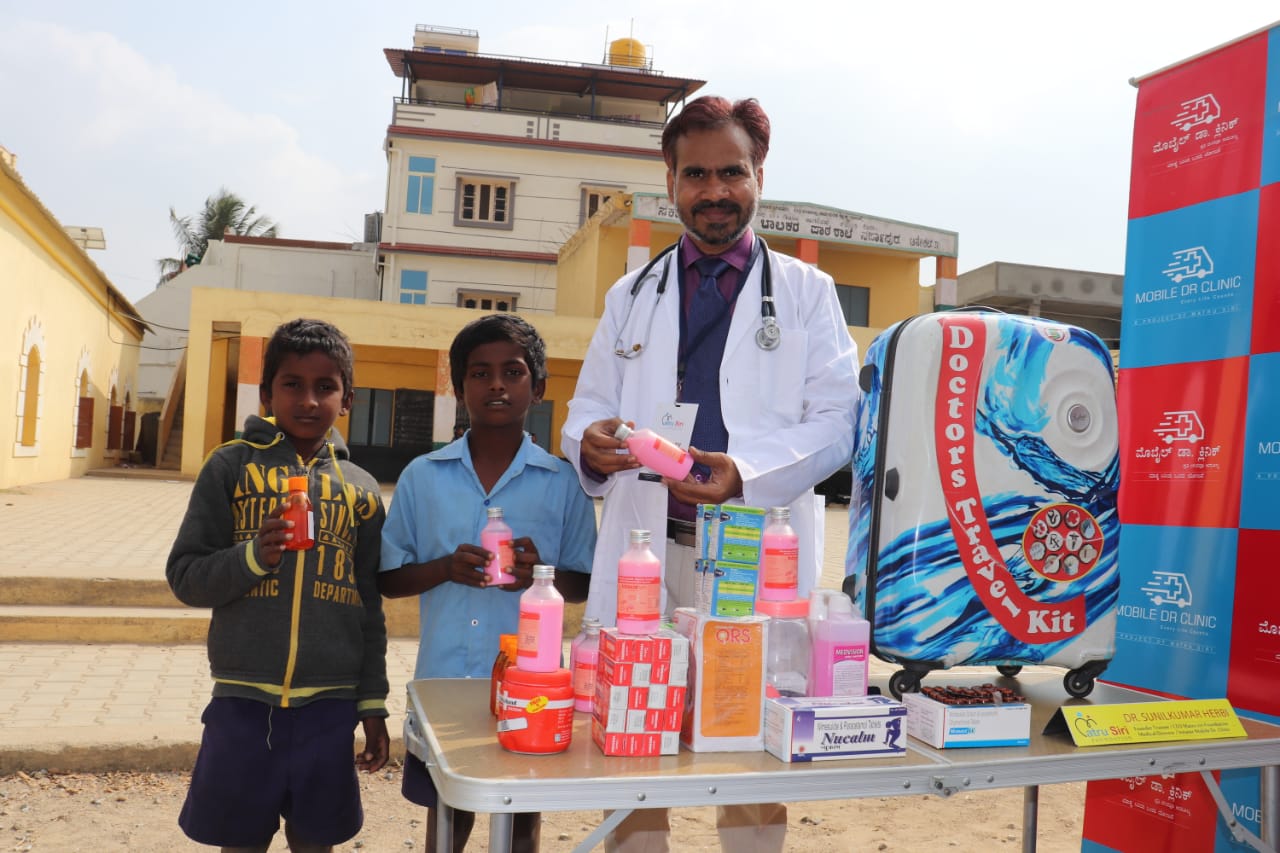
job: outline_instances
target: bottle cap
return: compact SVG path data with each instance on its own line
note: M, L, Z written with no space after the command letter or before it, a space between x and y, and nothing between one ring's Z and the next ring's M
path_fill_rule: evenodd
M491 519L496 518L503 518L503 509L499 506L491 506L487 508L487 517Z
M633 434L634 430L625 423L621 423L616 429L614 435L615 438L620 441L624 441Z
M300 476L290 476L288 479L288 489L292 492L300 491L305 492L308 490L308 477L304 475Z
M512 661L516 660L518 649L518 635L514 634L501 634L499 637L499 645L500 651L504 653L508 660Z
M533 576L535 579L544 578L554 578L555 566L540 564L533 565Z
M787 505L780 507L771 507L769 510L769 516L771 520L778 520L787 521L790 517L790 509Z
M801 599L778 601L762 599L757 601L755 605L755 610L773 618L807 618L809 611L809 603L808 599Z
M630 540L631 544L645 544L651 541L652 535L649 530L641 529L632 529L630 532Z
M828 610L829 616L834 615L853 617L852 601L846 594L840 594L830 598L828 602Z

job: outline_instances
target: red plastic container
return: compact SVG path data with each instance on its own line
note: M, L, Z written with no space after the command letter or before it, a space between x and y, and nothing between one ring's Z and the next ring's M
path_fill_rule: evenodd
M551 672L532 672L509 666L503 674L499 689L497 733L499 744L509 751L527 754L550 754L564 751L570 746L574 719L574 698L570 671L564 667Z

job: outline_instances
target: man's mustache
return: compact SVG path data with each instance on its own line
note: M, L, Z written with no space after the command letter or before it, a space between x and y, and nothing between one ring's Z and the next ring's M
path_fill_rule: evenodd
M718 209L728 212L741 213L741 206L730 200L723 200L719 201L707 201L696 203L691 210L695 214L711 209Z

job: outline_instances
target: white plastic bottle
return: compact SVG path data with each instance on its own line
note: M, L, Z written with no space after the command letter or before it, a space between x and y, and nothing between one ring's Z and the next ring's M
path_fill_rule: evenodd
M757 602L757 612L769 616L766 652L766 696L770 698L806 696L808 673L811 662L812 648L807 621L809 603L808 599L795 599L790 601L776 601L764 600Z
M630 452L644 465L665 477L675 480L684 480L692 467L693 459L687 451L663 437L646 428L634 429L624 423L617 427L614 437L626 443Z
M865 696L867 692L869 664L869 622L854 616L851 601L847 595L841 594L828 598L826 618L816 623L812 640L812 655L809 673L808 695L814 697L842 696L853 697Z

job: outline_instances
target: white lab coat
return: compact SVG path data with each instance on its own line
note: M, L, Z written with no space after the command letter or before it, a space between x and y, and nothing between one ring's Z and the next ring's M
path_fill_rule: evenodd
M735 460L743 482L743 502L753 507L791 506L791 523L799 537L799 592L804 597L818 583L823 553L823 505L812 488L852 458L854 409L859 396L857 350L843 318L830 276L792 257L770 252L773 294L782 338L777 350L763 351L754 339L760 323L762 260L755 264L737 299L720 368L722 415L729 434L728 454ZM640 271L626 274L607 293L604 312L586 355L562 433L562 451L573 464L588 495L605 497L586 613L608 626L616 622L617 562L627 547L631 528L652 530L652 550L665 567L667 490L662 484L638 480L637 470L621 472L600 483L580 471L580 440L592 422L617 416L647 427L659 407L675 400L679 327L678 249L654 266L654 274L669 264L670 276L646 339L645 330L656 300L657 278L650 278L633 301L629 291ZM645 349L634 359L622 359L613 350L643 342ZM663 611L669 611L663 588Z

